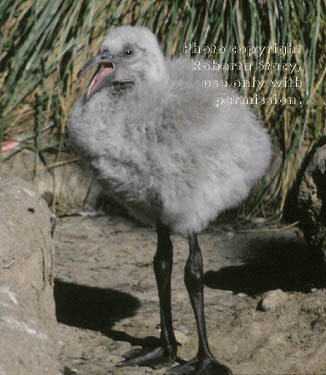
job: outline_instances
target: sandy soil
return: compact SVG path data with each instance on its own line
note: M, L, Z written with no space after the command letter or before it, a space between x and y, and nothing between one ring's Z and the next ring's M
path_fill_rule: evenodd
M311 264L310 254L298 229L270 232L242 232L224 231L212 227L199 237L205 261L205 294L207 323L211 348L218 359L229 366L235 374L326 374L326 289L323 289ZM117 216L73 216L57 219L56 283L55 290L59 328L61 360L66 374L97 375L112 374L117 375L164 374L166 369L154 370L144 367L116 368L115 365L132 346L155 343L155 337L159 336L159 309L152 263L156 245L156 234L153 229L144 227ZM183 269L188 253L187 240L174 234L173 309L174 326L180 346L178 353L179 360L192 358L196 353L197 339L194 319L183 281ZM271 290L281 289L270 310L263 312L262 299L274 298Z

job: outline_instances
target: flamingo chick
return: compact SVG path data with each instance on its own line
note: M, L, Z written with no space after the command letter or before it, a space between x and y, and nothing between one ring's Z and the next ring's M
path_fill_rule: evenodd
M202 81L219 79L218 72L211 70L195 70L190 60L183 57L172 59L164 58L156 38L151 31L142 27L123 26L114 29L104 41L98 55L91 59L81 70L80 74L95 66L99 67L86 94L76 102L72 110L70 122L70 136L80 153L87 161L105 190L134 216L144 222L156 225L158 239L154 265L160 304L160 316L161 330L159 348L131 350L117 366L141 365L155 368L170 366L176 361L177 344L172 325L171 302L171 280L173 251L170 235L171 231L187 236L189 241L189 256L186 263L184 279L196 320L199 344L196 356L187 363L170 369L167 374L190 374L207 375L232 374L229 369L215 359L209 348L206 331L203 296L203 259L196 235L224 210L235 206L247 197L253 184L263 175L269 164L271 153L269 137L247 105L230 100L240 95L228 88L206 88Z

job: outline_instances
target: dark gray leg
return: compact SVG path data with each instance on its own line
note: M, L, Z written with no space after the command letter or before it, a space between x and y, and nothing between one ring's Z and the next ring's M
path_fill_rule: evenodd
M125 360L117 364L118 367L138 365L143 366L148 366L155 368L170 366L174 363L177 351L177 345L172 326L171 301L171 282L172 266L173 250L169 230L165 225L157 224L157 235L158 239L157 246L157 251L154 258L154 269L158 290L160 305L160 317L161 325L160 346L154 349L152 348L136 349L130 351L124 355Z
M157 225L158 242L157 251L154 260L154 269L158 290L160 305L161 335L160 337L162 346L167 348L169 352L174 353L174 360L176 355L176 341L172 324L171 301L171 280L173 260L173 249L168 228L162 225Z
M185 282L195 316L196 320L198 335L198 351L196 357L185 364L171 369L166 373L178 375L185 374L208 375L230 375L231 371L225 366L218 362L214 357L209 348L207 336L204 312L203 283L203 263L201 251L198 242L196 234L189 236L189 257L186 264L185 271Z

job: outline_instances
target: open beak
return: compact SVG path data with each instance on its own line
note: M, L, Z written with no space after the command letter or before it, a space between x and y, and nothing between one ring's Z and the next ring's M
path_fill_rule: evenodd
M108 52L102 52L93 58L84 65L78 74L78 78L87 71L96 65L100 65L100 68L93 78L87 92L86 99L89 100L91 96L103 86L105 82L111 81L114 76L113 72L115 68L116 57Z

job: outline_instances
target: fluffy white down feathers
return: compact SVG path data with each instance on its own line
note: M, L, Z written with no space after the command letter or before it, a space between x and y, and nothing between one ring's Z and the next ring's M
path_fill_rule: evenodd
M163 222L174 231L185 235L199 232L222 211L234 206L247 197L252 186L264 173L269 164L271 153L269 137L247 105L241 104L224 104L216 108L213 99L240 96L229 88L205 88L202 84L203 79L219 79L215 71L194 71L188 58L164 59L154 35L147 28L123 26L116 29L105 39L102 48L117 56L126 45L135 49L135 55L127 63L115 64L115 82L123 81L123 76L128 74L128 80L132 79L133 85L120 90L112 83L103 87L88 100L84 97L77 100L72 110L70 124L70 137L96 174L103 187L121 204L139 219L147 223Z

